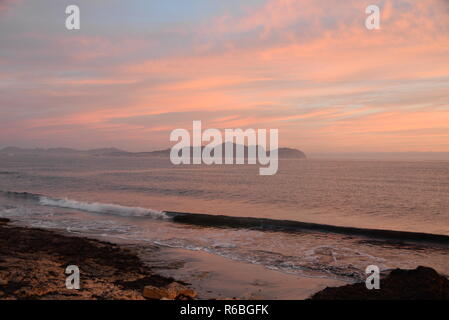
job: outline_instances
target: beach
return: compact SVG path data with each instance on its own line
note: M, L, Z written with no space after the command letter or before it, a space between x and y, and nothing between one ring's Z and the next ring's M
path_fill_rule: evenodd
M174 269L163 268L157 271L164 276L180 277L191 284L201 299L225 299L254 300L300 300L307 299L313 294L329 286L342 286L348 282L322 278L309 278L280 272L276 270L268 269L261 265L246 263L199 251L190 252L182 249L167 249L159 251L155 256L164 261L177 261L178 268Z
M11 225L7 219L0 219L0 299L83 299L96 300L111 299L140 300L145 299L143 293L146 286L165 288L174 282L193 289L197 294L199 299L304 299L329 285L340 285L344 282L321 279L301 278L266 269L262 266L248 264L219 257L214 255L198 252L187 252L183 250L163 249L156 246L135 246L131 244L117 244L65 234L53 231ZM65 285L66 275L65 270L68 265L78 265L81 272L81 290L67 289ZM183 276L176 280L169 275Z
M189 252L177 249L165 249L155 246L136 246L132 244L115 244L99 240L65 234L58 232L18 226L14 226L8 219L0 219L0 300L143 300L148 299L169 300L303 300L307 299L320 300L359 300L370 299L381 300L404 299L449 299L449 280L430 268L420 267L415 270L405 270L397 269L382 278L383 290L367 290L363 282L351 284L336 280L300 277L266 269L262 266L235 261L202 252ZM66 268L69 264L79 266L81 282L79 290L66 288Z

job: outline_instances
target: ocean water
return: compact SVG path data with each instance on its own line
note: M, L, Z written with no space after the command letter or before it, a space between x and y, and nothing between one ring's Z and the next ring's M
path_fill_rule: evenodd
M167 158L128 157L40 155L16 156L0 155L0 216L10 218L23 225L63 230L74 233L120 241L128 241L195 250L201 250L233 259L262 265L268 268L302 276L319 277L356 281L365 278L364 270L369 265L377 265L383 270L395 268L413 268L419 265L430 266L449 276L449 162L439 161L406 161L280 160L278 175L259 176L258 166L246 165L222 166L173 166Z

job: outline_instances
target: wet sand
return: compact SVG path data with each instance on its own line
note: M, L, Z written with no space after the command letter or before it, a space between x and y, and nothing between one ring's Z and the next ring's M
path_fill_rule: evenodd
M346 282L328 279L299 277L295 275L286 274L275 270L269 270L263 266L236 261L201 251L189 251L181 249L165 248L151 257L143 257L144 260L153 260L149 262L154 265L154 260L165 261L171 261L177 268L162 268L156 271L164 276L177 278L190 283L192 288L197 292L200 298L205 299L286 299L290 300L307 299L313 294L329 286L339 286L347 284Z

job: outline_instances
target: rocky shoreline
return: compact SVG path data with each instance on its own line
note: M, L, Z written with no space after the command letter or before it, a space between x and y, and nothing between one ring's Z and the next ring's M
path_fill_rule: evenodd
M9 225L10 220L0 218L0 300L118 300L173 299L188 300L197 298L197 293L185 283L166 276L162 276L155 270L174 268L167 262L166 267L160 260L156 266L145 264L139 256L138 250L102 241L74 236L46 230ZM382 278L380 290L367 290L364 282L338 287L329 287L313 295L310 300L449 300L449 280L432 269L425 267L419 267L414 270L395 269ZM70 265L76 265L80 268L81 290L66 289L66 268ZM145 248L147 254L156 254L158 247Z
M96 240L60 234L52 231L8 225L9 219L0 219L0 299L29 300L37 300L41 299L54 300L78 299L85 300L106 300L113 299L132 300L155 299L193 299L197 294L183 283L178 282L171 278L161 276L153 271L141 261L135 252L117 245ZM65 271L68 265L77 265L80 270L81 290L66 289L66 280L68 276Z

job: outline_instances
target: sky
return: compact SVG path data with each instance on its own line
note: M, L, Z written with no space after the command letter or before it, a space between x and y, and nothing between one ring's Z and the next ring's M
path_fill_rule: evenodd
M116 147L131 151L146 151L166 148L174 143L169 141L170 131L179 128L192 129L192 120L201 120L204 128L279 129L279 145L311 152L368 152L449 151L449 0L220 0L66 0L0 0L0 146L39 147L69 147L81 149ZM81 30L65 29L65 7L78 4L81 12ZM365 7L373 4L381 8L380 30L367 30Z

